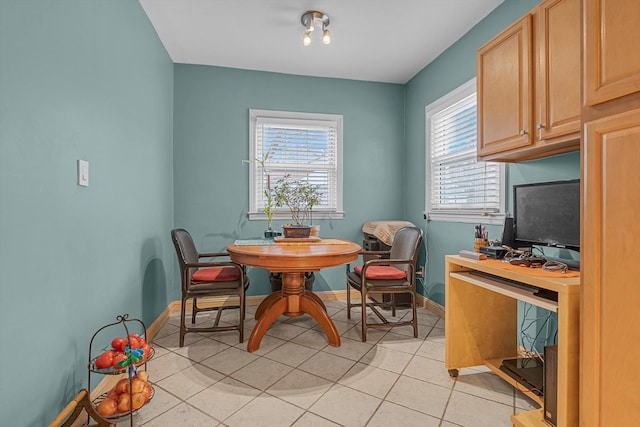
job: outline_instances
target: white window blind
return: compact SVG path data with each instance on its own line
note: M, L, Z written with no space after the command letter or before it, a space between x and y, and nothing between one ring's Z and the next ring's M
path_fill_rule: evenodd
M504 166L498 163L477 161L477 119L475 79L457 90L428 106L426 110L427 134L427 205L426 210L430 219L440 219L476 221L480 218L484 222L493 217L499 223L504 217L505 204L504 189Z
M290 179L317 185L322 195L320 203L314 206L312 214L314 218L336 218L335 214L341 212L342 206L341 145L342 127L342 116L322 114L282 112L259 110L250 110L250 115L252 138L250 150L252 159L266 159L263 166L258 162L251 162L250 187L251 198L250 203L250 218L255 219L261 218L260 214L266 203L265 190L272 187L280 178L288 175ZM276 212L276 219L288 217L288 210L282 209Z

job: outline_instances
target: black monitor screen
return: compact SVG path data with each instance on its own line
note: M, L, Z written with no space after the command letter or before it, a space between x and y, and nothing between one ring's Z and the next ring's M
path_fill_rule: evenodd
M535 244L562 247L579 250L580 244L580 180L562 181L518 185L514 185L514 238L518 244Z

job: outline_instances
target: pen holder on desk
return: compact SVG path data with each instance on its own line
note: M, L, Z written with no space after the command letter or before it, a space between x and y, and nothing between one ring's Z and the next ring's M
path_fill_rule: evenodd
M479 253L481 247L489 246L488 240L483 238L475 238L474 241L474 252Z

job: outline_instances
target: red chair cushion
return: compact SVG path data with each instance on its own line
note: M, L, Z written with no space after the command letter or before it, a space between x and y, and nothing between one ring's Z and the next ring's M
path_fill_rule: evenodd
M235 281L240 279L240 274L238 269L233 267L215 267L211 268L201 269L195 272L192 276L192 283L197 284L211 282L222 282Z
M366 274L367 272L366 278L373 280L397 280L406 279L407 275L404 271L392 266L374 266L367 267ZM355 273L361 276L363 267L362 264L354 267Z

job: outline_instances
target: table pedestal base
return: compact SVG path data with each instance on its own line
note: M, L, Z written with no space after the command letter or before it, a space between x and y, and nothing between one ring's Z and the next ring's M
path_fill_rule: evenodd
M283 272L282 277L282 291L273 293L263 300L256 312L255 317L257 322L254 327L248 342L247 351L252 352L257 350L265 333L275 320L281 315L293 317L308 314L321 326L328 339L328 343L336 348L341 344L340 337L335 326L326 312L326 308L321 299L312 292L304 291L304 273L291 273Z

